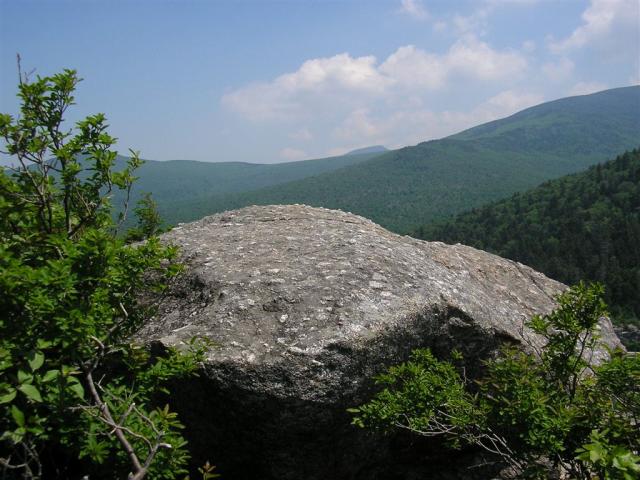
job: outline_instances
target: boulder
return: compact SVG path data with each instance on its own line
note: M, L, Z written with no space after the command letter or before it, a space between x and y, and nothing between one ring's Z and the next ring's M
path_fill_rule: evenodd
M143 339L177 347L197 335L215 341L199 377L174 385L172 403L179 408L197 463L210 459L229 480L258 479L262 480L413 478L415 449L430 448L403 438L374 435L352 427L346 409L364 401L372 391L371 377L389 365L406 360L412 348L429 347L445 357L454 347L464 353L471 376L506 342L528 348L541 345L541 339L522 325L531 315L549 313L554 307L554 297L566 287L525 266L467 246L422 241L392 233L364 218L340 211L296 205L252 207L220 214L177 227L162 236L164 242L178 245L187 270L172 288L156 317L141 332ZM452 467L448 460L439 471L435 455L429 478L449 478ZM620 345L607 319L602 322L603 339L610 346Z

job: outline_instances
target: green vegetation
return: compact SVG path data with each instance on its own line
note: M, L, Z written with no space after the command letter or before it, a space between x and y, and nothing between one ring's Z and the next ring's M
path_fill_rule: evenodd
M156 236L162 232L162 221L157 209L157 205L150 193L146 193L138 202L138 204L134 211L137 218L137 226L128 230L125 236L125 241L130 242L141 241Z
M496 464L510 467L517 478L549 478L551 472L561 469L573 479L636 479L640 474L640 437L637 430L640 417L640 356L614 351L610 360L592 368L589 364L590 353L597 343L598 319L606 313L601 287L581 284L558 296L559 307L548 316L533 316L527 325L547 341L543 349L530 345L536 356L505 346L499 358L487 361L485 376L476 384L465 376L461 355L454 353L452 362L437 360L428 349L415 351L408 362L391 368L376 380L381 389L370 402L351 410L354 425L385 430L406 429L418 435L441 438L447 447L454 449L473 447L483 449Z
M583 172L547 182L532 190L463 214L451 220L421 227L414 234L421 239L467 244L526 264L558 280L571 284L583 279L601 282L606 285L606 298L612 307L615 320L640 324L640 211L640 150L634 150L606 163L594 166Z
M146 160L136 171L137 180L131 191L131 201L135 203L142 198L145 192L151 192L163 217L171 224L199 218L189 211L184 211L178 214L174 213L174 205L184 203L198 204L213 195L230 195L280 184L323 173L366 161L382 153L376 151L362 154L349 154L342 156L277 164L256 164L236 162L211 163L185 160L161 161ZM120 156L116 160L115 169L120 170L126 166L127 158ZM126 196L126 192L115 192L114 203L122 204ZM205 214L212 213L208 209ZM127 226L133 225L128 221Z
M171 223L190 221L212 213L253 204L286 204L297 203L341 209L365 216L390 229L404 233L427 223L444 218L533 187L544 181L577 171L604 160L624 150L636 147L640 133L640 87L626 87L584 96L567 98L530 108L508 118L486 124L450 137L388 152L363 162L289 182L249 191L231 192L216 190L201 198L167 203L160 196L156 196L161 214Z
M161 245L155 235L161 230L160 213L169 206L176 212L171 221L259 199L254 203L299 201L355 210L399 229L456 211L596 160L606 150L626 143L638 129L634 115L614 123L617 137L597 115L589 118L607 132L612 143L590 144L587 138L574 150L547 133L561 121L574 126L581 111L517 117L517 124L495 122L494 127L377 156L377 152L285 166L257 166L254 178L244 174L255 166L226 163L219 190L233 195L172 204L188 187L196 198L204 190L193 187L187 175L182 181L166 182L175 166L169 163L161 177L167 188L158 208L149 194L142 197L136 209L138 227L121 237L127 207L114 215L112 201L129 199L141 161L135 153L127 160L117 157L102 114L87 117L69 131L62 124L79 80L73 71L19 83L20 118L0 114L0 136L17 167L0 169L0 468L5 476L28 478L184 478L189 457L179 420L166 403L170 378L194 374L207 346L196 340L182 352L171 349L153 353L131 341L180 270L174 248ZM547 317L534 317L528 325L548 341L537 357L508 349L486 365L486 375L478 386L467 379L456 354L453 363L441 362L428 351L416 351L411 360L377 379L384 388L371 402L352 410L359 427L406 428L418 434L442 437L451 448L474 446L487 450L500 462L523 474L542 476L550 467L561 467L576 478L636 478L640 471L637 428L640 415L640 357L616 352L605 364L590 368L587 357L597 338L597 319L605 313L601 288L581 285L559 297L560 309ZM523 231L540 244L513 243L514 252L556 258L555 267L572 275L601 278L610 285L612 301L637 315L640 173L640 151L634 151L584 173L546 184L539 193L515 196L487 229L500 228L505 237L519 231L514 219L527 218ZM238 193L253 181L260 187L297 175L310 176L275 190ZM203 478L217 477L208 462L199 471ZM555 225L545 220L550 212L556 212ZM621 90L635 98L640 90ZM555 235L536 237L538 231Z
M113 223L110 198L114 191L130 191L140 161L135 154L118 173L112 169L117 155L111 148L115 141L106 131L105 118L101 113L78 122L74 130L63 128L64 113L74 103L73 92L79 80L74 71L68 70L54 76L20 81L21 112L17 120L6 114L0 115L0 132L7 152L19 166L0 169L0 470L5 478L132 478L184 478L188 455L178 419L165 403L167 392L163 385L172 377L194 373L205 346L195 341L184 355L174 350L151 354L130 340L154 308L169 280L179 272L175 248L163 246L153 236L145 243L130 247L117 238L118 224ZM141 205L141 235L153 234L154 215Z

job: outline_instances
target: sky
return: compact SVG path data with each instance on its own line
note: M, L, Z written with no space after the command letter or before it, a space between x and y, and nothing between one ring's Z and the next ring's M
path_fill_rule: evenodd
M86 115L105 112L121 153L134 149L144 158L158 160L180 159L272 163L338 155L356 148L379 144L395 148L442 137L549 100L640 83L640 0L287 0L217 1L175 0L0 0L0 113L18 114L16 52L22 56L22 67L44 77L72 67L84 80L78 87L75 106L66 119L69 126Z

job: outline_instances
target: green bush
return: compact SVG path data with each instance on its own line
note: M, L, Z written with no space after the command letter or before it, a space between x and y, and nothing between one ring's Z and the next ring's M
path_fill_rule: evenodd
M103 114L88 117L69 130L63 124L64 113L74 103L73 92L79 80L74 70L66 70L62 73L30 82L22 78L19 86L20 116L0 115L0 131L6 151L16 165L0 170L0 471L23 478L65 478L89 475L93 478L177 478L184 475L188 454L177 416L163 402L165 382L171 377L193 373L204 351L201 342L194 342L185 355L173 350L155 356L131 342L132 336L153 311L169 281L180 271L175 248L161 245L152 235L146 243L128 246L118 236L119 222L112 221L111 194L117 190L129 192L135 179L133 173L141 162L135 153L125 169L117 172L112 169L116 156Z
M612 352L610 360L593 367L589 361L592 350L597 345L598 319L606 313L601 286L580 284L558 296L558 308L547 316L533 316L527 325L546 340L546 346L533 355L511 348L504 348L499 358L487 362L484 376L477 383L467 380L458 354L454 354L454 363L436 359L429 350L416 350L408 362L391 368L376 380L382 388L369 403L349 410L354 414L353 423L358 426L386 430L397 428L406 429L418 435L440 437L451 448L470 446L479 447L494 456L496 463L509 466L521 477L547 478L550 470L562 470L577 479L631 479L640 476L640 435L638 431L640 416L640 356L620 351Z

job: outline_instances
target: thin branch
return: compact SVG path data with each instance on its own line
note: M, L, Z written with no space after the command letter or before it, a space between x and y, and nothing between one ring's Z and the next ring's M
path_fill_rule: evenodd
M10 456L6 459L0 456L0 464L3 468L8 469L19 469L27 467L27 463L16 464L16 465L10 463L11 461L11 456Z
M146 473L135 452L132 446L124 434L122 426L115 429L114 434L129 458L134 470L134 478L142 479ZM85 370L85 379L89 388L90 393L93 400L98 407L101 415L105 420L115 425L115 423L110 411L108 405L104 403L97 390L93 380L92 373L90 370Z
M39 212L40 219L44 228L47 233L51 233L50 225L47 224L47 221L44 215L44 209L47 208L47 201L44 195L36 181L25 162L22 154L19 151L16 155L22 167L20 173L24 173L30 181L40 201Z

